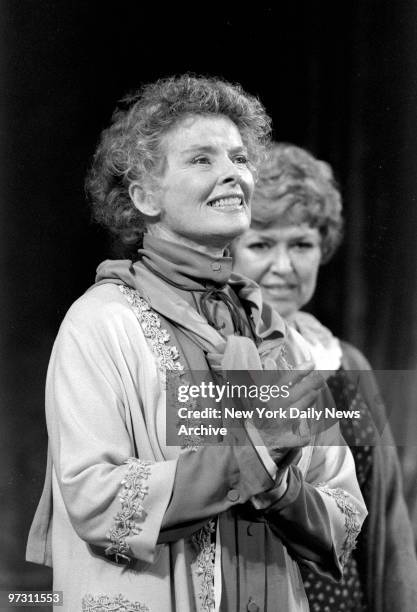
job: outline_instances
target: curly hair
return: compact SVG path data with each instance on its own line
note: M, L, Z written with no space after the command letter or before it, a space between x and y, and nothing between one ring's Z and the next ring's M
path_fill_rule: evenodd
M292 224L307 223L313 227L317 227L321 236L322 263L328 262L341 242L343 233L342 200L331 168L326 162L316 159L307 151L289 143L272 143L266 158L259 170L259 176L252 202L252 226L264 228L277 220Z
M260 101L255 97L244 92L241 86L214 77L200 77L188 74L166 78L143 86L137 91L121 100L113 114L110 126L102 132L86 181L86 189L92 207L93 219L118 236L126 246L132 248L139 244L145 228L144 218L134 205L129 195L129 187L134 180L146 187L156 183L162 167L163 155L161 144L163 136L183 119L191 115L221 115L230 119L238 128L252 164L255 168L259 164L269 140L271 121Z

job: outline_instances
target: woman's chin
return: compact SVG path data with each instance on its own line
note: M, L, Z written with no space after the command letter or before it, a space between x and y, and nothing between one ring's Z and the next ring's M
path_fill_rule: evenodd
M293 302L289 300L279 300L277 299L273 300L269 299L268 302L279 315L284 318L289 318L295 314L298 309L297 305Z
M218 226L216 231L210 232L215 240L222 241L225 245L229 245L233 241L245 233L249 227L249 223L246 219L242 218L232 223L228 220L225 220L225 222L222 226Z

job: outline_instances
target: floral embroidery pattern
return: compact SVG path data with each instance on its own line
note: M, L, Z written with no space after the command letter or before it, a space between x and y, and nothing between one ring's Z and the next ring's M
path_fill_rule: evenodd
M130 304L140 323L145 336L151 344L157 359L160 371L171 370L177 370L181 371L184 369L182 365L178 360L179 354L176 346L166 346L169 339L169 334L165 329L161 329L161 323L158 315L152 311L150 307L144 299L140 297L137 291L124 285L119 285L119 289Z
M201 577L202 587L199 597L201 601L201 609L205 612L213 612L215 604L214 589L214 570L215 544L212 540L212 536L215 532L215 523L212 519L203 527L193 535L192 540L199 551L197 558L197 575Z
M160 372L170 371L170 375L169 380L170 384L167 383L167 392L169 395L170 404L179 408L185 405L178 402L177 393L177 387L176 383L179 377L184 376L184 367L179 361L179 353L176 347L167 345L170 339L169 333L165 329L161 328L161 322L158 314L153 311L144 299L140 297L139 293L135 290L124 285L120 285L119 289L126 298L139 321L145 336L150 343L156 357ZM200 436L194 435L183 435L181 438L182 443L181 448L195 451L202 441ZM195 400L191 400L189 408L194 410L195 406ZM183 378L182 383L187 385L187 381ZM187 429L192 424L187 421ZM179 421L178 424L184 424L184 421Z
M140 296L138 292L122 284L119 288L130 304L139 321L145 336L149 341L158 361L159 370L163 372L170 371L170 380L176 381L184 375L184 366L178 361L179 355L178 349L174 346L167 346L170 337L167 331L162 328L160 318ZM201 579L201 591L198 596L202 603L202 612L213 612L215 603L214 594L214 570L215 544L212 540L212 536L215 532L215 521L211 521L192 536L192 540L198 551L197 562L197 574ZM119 556L125 558L126 551L123 549L126 545L124 532L128 529L141 530L136 522L129 518L126 525L122 522L113 532L115 537L113 546L108 548L117 548ZM182 437L182 448L195 451L201 443L201 436L189 435ZM177 393L172 398L173 405L184 406L184 404L179 404ZM175 385L167 385L167 395L175 389ZM195 408L195 400L190 400L190 408ZM86 612L96 612L95 608L86 608ZM181 378L183 384L189 384L185 379ZM114 608L103 608L103 612L105 612ZM144 486L144 496L148 490ZM126 612L130 611L127 607ZM119 609L124 612L123 608Z
M122 508L115 518L113 527L107 535L112 543L105 551L106 556L114 555L117 563L120 560L130 561L129 552L129 546L126 541L127 536L138 535L141 530L139 522L144 520L146 515L143 505L143 501L148 493L148 487L145 483L150 474L150 468L151 462L147 461L142 461L135 458L129 458L125 462L128 466L127 474L121 483L123 488L120 497Z
M349 497L343 489L339 488L332 489L323 483L319 483L316 488L320 491L334 499L338 507L344 515L345 519L345 527L347 535L342 547L342 552L340 560L344 566L349 556L356 545L356 539L360 531L360 524L356 517L359 513L352 502L349 501Z
M149 608L145 605L138 602L131 602L124 598L122 594L116 596L111 598L105 595L99 595L95 597L88 593L82 600L82 612L150 612Z
M179 409L186 407L186 409L194 411L198 408L196 400L193 398L188 399L186 403L180 402L178 398L178 384L180 376L182 385L188 385L189 381L184 376L184 372L169 372L167 386L167 404L173 407L174 412L179 415ZM203 443L203 437L192 433L186 433L178 437L181 442L181 448L196 451ZM180 427L185 425L188 432L190 427L194 427L201 424L201 421L193 418L183 418L177 417L176 426L180 433Z

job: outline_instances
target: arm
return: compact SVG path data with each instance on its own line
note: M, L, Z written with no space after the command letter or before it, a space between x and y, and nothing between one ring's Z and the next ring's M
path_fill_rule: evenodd
M377 516L370 515L369 527L370 535L368 547L368 565L371 577L378 576L378 582L381 586L378 597L382 597L381 608L386 611L391 610L395 606L399 609L417 609L417 563L412 526L404 499L401 472L396 449L393 442L392 446L378 447L374 449L374 467L377 471L374 476L374 487L378 487L381 501L379 509L374 501ZM377 541L382 548L380 558L376 558L374 541Z
M390 610L394 607L406 610L417 609L417 563L412 528L403 493L403 478L396 448L385 412L383 404L375 399L380 397L379 387L368 362L359 350L343 341L343 364L349 376L349 371L367 370L366 375L361 378L360 394L364 402L369 408L375 423L379 430L384 432L384 444L377 444L373 450L373 467L372 492L370 512L367 528L368 532L366 557L369 578L368 597L382 610Z
M349 449L345 446L318 446L313 449L312 463L305 479L297 466L291 466L288 473L287 490L283 495L263 511L273 529L282 539L286 545L302 562L337 579L341 578L343 565L354 546L356 538L366 514L366 510L357 484L353 462ZM267 497L271 494L267 493L263 497Z
M91 545L100 547L117 560L131 557L152 562L161 528L166 529L162 541L183 537L184 533L177 530L184 525L193 532L204 520L273 486L273 481L264 467L253 446L220 447L204 447L195 452L187 451L174 460L145 461L137 458L136 443L140 457L153 457L148 428L147 409L151 420L156 417L154 407L141 400L143 389L137 389L137 380L144 380L143 362L152 357L136 319L129 309L117 303L104 308L90 299L89 309L82 305L72 309L60 330L50 362L47 385L47 417L54 467L67 512L78 535ZM140 420L140 441L132 423L133 417ZM142 355L136 364L128 355ZM190 482L196 483L190 494ZM187 485L187 500L183 491Z
M304 478L302 471L294 464L289 466L286 483L286 491L282 493L282 486L257 496L254 502L255 508L261 505L264 516L268 518L271 527L299 560L336 578L340 578L343 565L350 551L354 547L357 534L366 515L366 511L356 478L354 463L350 451L341 437L337 424L318 434L314 441L314 445L303 450L304 457L311 453L310 464Z
M366 515L366 511L356 478L355 469L352 456L340 434L338 425L330 427L326 419L319 424L320 432L313 442L314 446L303 450L304 457L311 451L311 461L307 471L298 469L294 462L285 471L285 466L278 470L277 487L252 499L252 506L268 520L271 527L299 560L336 578L341 578L342 567L347 555L354 544L356 536ZM308 359L308 346L296 331L288 327L287 354L291 363L296 364ZM318 409L335 404L327 387L320 392ZM267 436L265 440L269 451L275 456L274 441L278 436ZM294 387L291 398L294 399ZM316 404L314 400L308 406Z
M171 541L190 534L197 530L209 518L227 510L232 506L244 503L254 495L273 487L274 482L249 440L245 446L208 446L200 448L196 452L188 451L180 455L172 496L163 520L159 542Z

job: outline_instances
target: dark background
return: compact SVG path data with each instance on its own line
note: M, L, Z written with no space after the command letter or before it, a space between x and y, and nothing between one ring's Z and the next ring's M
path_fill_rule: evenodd
M111 254L111 244L100 228L91 225L83 191L84 175L101 129L107 124L116 100L134 87L162 76L189 71L221 76L241 83L249 92L259 95L273 118L276 138L304 146L333 165L345 201L346 241L333 261L322 270L320 285L312 307L314 313L337 334L359 346L377 368L414 369L417 365L417 243L417 3L412 0L277 1L265 8L240 3L233 6L198 3L188 10L160 6L145 9L143 1L103 3L77 0L1 0L1 60L0 120L1 138L1 270L0 313L2 328L2 361L0 457L1 488L0 533L0 588L48 588L50 572L23 561L25 539L42 486L46 447L43 408L43 386L49 354L58 327L69 305L94 281L94 271L100 261ZM417 447L400 448L409 491L415 478ZM415 443L417 428L414 405L398 407L404 429Z

